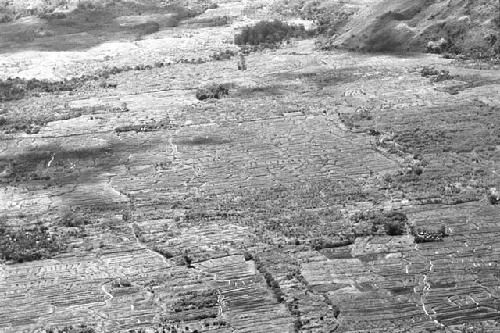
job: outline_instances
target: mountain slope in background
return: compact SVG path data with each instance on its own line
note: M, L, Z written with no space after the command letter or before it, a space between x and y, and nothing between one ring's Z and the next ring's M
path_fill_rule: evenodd
M388 52L425 51L428 43L443 38L447 42L442 51L469 54L476 56L488 57L499 53L500 47L499 35L500 25L500 2L492 0L334 0L308 1L294 0L282 2L306 18L319 20L333 29L324 28L323 32L327 31L328 40L323 46L337 48L343 48L373 52Z
M350 29L338 38L340 45L350 48L358 48L369 51L417 51L424 50L429 41L434 41L444 38L447 42L446 47L447 51L458 53L471 53L477 55L490 55L498 51L500 45L498 40L499 22L498 18L499 12L498 3L490 0L406 0L402 1L384 0L377 3L371 3L371 11L360 11L345 28Z

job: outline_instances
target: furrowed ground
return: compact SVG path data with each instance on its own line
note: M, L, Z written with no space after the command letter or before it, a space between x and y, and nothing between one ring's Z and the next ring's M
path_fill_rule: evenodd
M500 76L497 70L477 69L433 55L394 56L315 50L313 40L295 41L278 49L253 52L246 59L248 71L238 71L232 41L236 28L270 14L255 4L226 2L176 27L163 29L140 40L105 43L85 51L8 53L0 56L5 78L20 72L23 79L56 79L84 74L89 76L63 85L69 89L35 89L1 104L0 179L0 332L37 332L65 329L70 332L363 332L497 332L500 328L499 222ZM213 83L227 85L230 94L220 99L197 100L197 89ZM223 16L231 18L226 25L206 27L204 21Z

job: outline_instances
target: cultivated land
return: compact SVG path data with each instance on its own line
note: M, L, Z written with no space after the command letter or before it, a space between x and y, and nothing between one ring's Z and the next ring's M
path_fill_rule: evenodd
M278 49L253 52L246 59L248 71L238 71L232 41L237 28L273 15L255 2L224 2L200 15L134 40L108 41L88 49L57 51L21 50L0 54L1 79L13 77L59 80L84 75L65 91L29 91L23 98L0 103L0 256L0 332L131 332L456 332L500 332L500 211L498 191L500 187L500 72L487 64L453 60L425 54L402 56L315 50L314 40L295 41ZM228 85L229 95L220 99L196 100L196 89L212 83ZM226 26L204 26L213 17L230 17Z

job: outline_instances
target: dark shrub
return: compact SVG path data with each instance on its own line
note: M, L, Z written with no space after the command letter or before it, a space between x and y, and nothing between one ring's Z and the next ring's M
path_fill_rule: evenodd
M23 86L18 84L16 81L12 80L8 80L4 81L0 81L0 102L15 100L22 99L24 96L26 91L25 90Z
M3 14L5 15L0 15L0 24L3 23L8 23L13 21L13 17L9 15Z
M88 218L81 214L71 212L70 210L66 210L62 215L60 219L60 225L64 227L82 227L91 223L91 222Z
M405 214L400 212L382 212L370 211L368 212L355 214L352 218L354 223L368 223L371 227L371 234L380 234L382 230L388 235L393 236L403 235L406 230L406 224L408 220Z
M211 84L211 85L204 87L198 89L196 93L196 98L199 100L213 99L214 98L218 99L229 94L229 89L228 85L220 84Z
M84 324L81 324L77 326L66 326L61 328L45 329L44 331L48 333L60 332L69 333L96 333L95 329Z
M424 66L421 71L421 76L423 77L427 77L434 76L439 74L439 70L438 70L433 67Z
M5 80L0 80L0 102L16 100L22 99L31 92L49 92L47 93L65 91L71 91L83 83L83 79L74 78L69 80L53 81L33 79L27 80L19 78L9 78Z
M388 221L384 224L384 228L387 234L387 235L394 236L403 235L405 230L405 225L399 221L395 220L390 220L392 221Z
M244 28L241 33L236 35L233 42L237 45L246 45L275 44L288 39L296 37L303 37L307 35L304 26L300 25L298 26L285 23L278 20L272 21L260 21L254 26Z

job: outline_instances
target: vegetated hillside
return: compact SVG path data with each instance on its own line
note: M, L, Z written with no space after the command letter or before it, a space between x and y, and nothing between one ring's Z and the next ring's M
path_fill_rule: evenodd
M443 50L455 53L462 53L480 56L491 55L498 52L500 45L497 38L499 28L498 15L498 5L497 1L477 0L453 0L447 1L427 0L398 1L393 7L386 5L395 1L384 1L378 5L375 19L361 25L360 35L349 36L344 42L347 47L358 47L371 51L388 51L423 50L429 41L434 41L444 38L447 42Z
M17 0L10 3L0 5L0 52L11 52L25 50L58 51L66 51L87 49L107 41L118 40L139 40L145 36L176 26L183 20L199 15L209 8L215 6L212 2L200 1L192 6L184 1L171 1L167 3L161 3L156 0L126 1L116 0L94 1L81 1L77 3L71 0L56 2L47 0L30 3Z
M311 15L311 9L316 8L317 15L313 14L311 18L319 19L324 21L325 10L331 9L327 16L331 19L327 23L335 27L334 31L329 31L327 35L328 40L321 45L325 48L339 47L363 51L384 52L425 51L429 41L437 41L443 38L448 42L442 47L442 52L460 53L483 57L489 57L499 53L500 43L498 36L500 27L500 10L498 1L486 0L355 0L341 1L332 0L328 1L296 1L291 6L303 15ZM337 19L331 20L332 16Z

